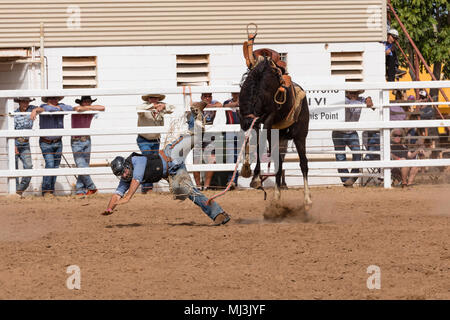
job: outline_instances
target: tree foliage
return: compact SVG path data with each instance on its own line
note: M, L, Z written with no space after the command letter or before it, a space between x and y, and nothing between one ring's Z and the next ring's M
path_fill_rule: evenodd
M449 0L391 0L392 5L411 37L429 65L442 66L444 78L449 80L450 72L450 19L448 10L449 8ZM391 28L395 28L399 31L400 35L399 43L406 52L412 52L411 47L399 24L396 20L393 14L391 14ZM401 60L403 66L408 67L405 61ZM423 68L422 63L419 67ZM414 63L413 59L409 60Z

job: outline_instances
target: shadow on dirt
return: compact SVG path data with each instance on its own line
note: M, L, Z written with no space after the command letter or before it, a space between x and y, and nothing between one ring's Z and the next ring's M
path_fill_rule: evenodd
M242 224L246 225L255 224L260 224L265 222L261 219L246 219L239 218L234 220L234 222L237 224Z
M198 227L217 227L217 226L213 224L209 224L197 223L193 221L189 222L173 223L168 223L169 226L181 226Z
M133 223L129 224L124 224L108 225L104 227L106 228L127 228L138 227L143 226L143 224L137 223Z

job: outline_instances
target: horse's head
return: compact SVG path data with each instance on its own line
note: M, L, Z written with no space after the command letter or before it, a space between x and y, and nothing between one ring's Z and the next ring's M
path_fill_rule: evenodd
M256 125L260 124L268 114L278 107L274 101L274 96L282 82L281 73L269 57L259 57L256 65L249 72L247 77L242 85L239 98L239 111L241 128L245 131L249 129L255 117L259 117Z

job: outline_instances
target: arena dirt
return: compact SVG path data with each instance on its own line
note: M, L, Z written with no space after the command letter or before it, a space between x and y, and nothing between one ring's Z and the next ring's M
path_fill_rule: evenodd
M450 209L449 184L439 185L420 185L405 189L396 188L388 190L378 187L352 188L334 187L312 188L313 206L306 221L299 202L303 199L302 189L283 191L281 206L288 213L286 218L267 219L274 211L270 199L273 193L268 189L268 200L264 202L262 192L246 190L229 192L217 201L233 216L229 224L219 227L210 226L211 222L191 201L178 202L168 194L137 195L133 201L121 207L111 216L101 216L110 195L95 195L89 198L59 197L53 199L0 197L0 299L450 299L450 276ZM81 271L81 290L70 290L66 288L67 266L78 265ZM371 264L381 268L381 290L367 289L367 269Z

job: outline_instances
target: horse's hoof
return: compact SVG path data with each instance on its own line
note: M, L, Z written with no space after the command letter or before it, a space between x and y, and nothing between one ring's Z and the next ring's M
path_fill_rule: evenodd
M305 210L308 211L312 208L312 202L310 199L309 201L305 201L304 206Z
M261 179L260 178L256 178L251 181L250 186L252 188L257 189L261 187L262 187Z

